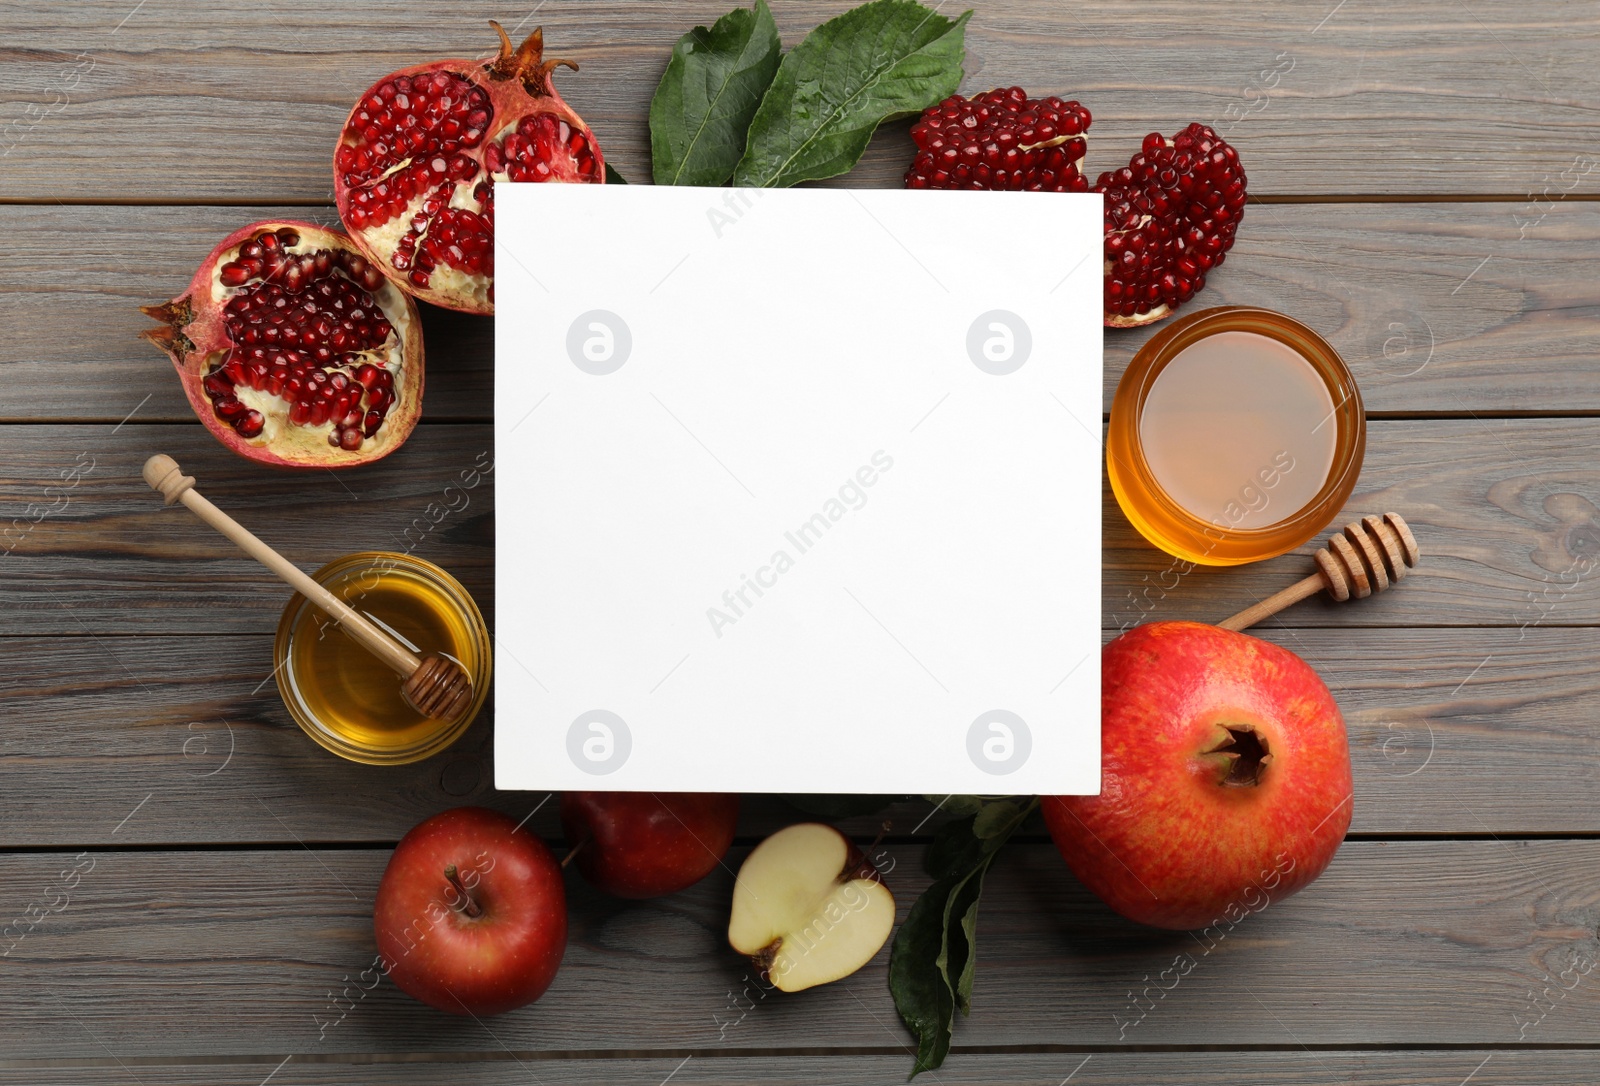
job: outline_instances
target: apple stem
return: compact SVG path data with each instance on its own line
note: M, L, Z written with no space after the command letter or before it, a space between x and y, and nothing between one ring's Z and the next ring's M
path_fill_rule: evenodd
M559 866L564 869L567 867L588 842L591 839L586 835L577 842L568 852L564 858L560 861Z
M449 904L451 908L468 918L477 918L483 915L483 909L472 897L460 878L456 865L450 864L444 870L444 877L457 894L457 899Z

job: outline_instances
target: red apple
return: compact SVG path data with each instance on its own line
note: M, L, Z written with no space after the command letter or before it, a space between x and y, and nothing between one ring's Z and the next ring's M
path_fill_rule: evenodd
M543 842L500 812L471 807L448 810L414 827L399 843L383 875L376 898L374 922L379 952L397 986L424 1003L454 1014L493 1015L531 1003L545 993L556 973L565 950L567 923L562 871Z
M1304 887L1323 871L1340 845L1352 817L1352 777L1344 722L1330 692L1312 668L1291 651L1246 635L1188 621L1142 624L1104 647L1102 665L1102 780L1100 796L1046 797L1042 811L1058 849L1080 881L1116 911L1137 922L1170 929L1197 929L1238 920Z
M586 879L602 891L624 898L647 898L673 893L696 883L720 863L734 839L740 796L727 793L570 792L562 796L561 815L566 841L575 851L573 862Z

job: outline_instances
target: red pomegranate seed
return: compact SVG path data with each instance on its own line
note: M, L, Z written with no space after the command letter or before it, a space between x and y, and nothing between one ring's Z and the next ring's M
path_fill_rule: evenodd
M264 417L261 412L252 409L243 416L233 422L234 429L243 437L250 438L258 436L264 428Z

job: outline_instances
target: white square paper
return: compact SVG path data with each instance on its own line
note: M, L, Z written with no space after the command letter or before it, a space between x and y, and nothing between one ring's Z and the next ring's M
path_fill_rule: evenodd
M497 657L496 786L506 789L905 793L1095 793L1099 780L1101 200L1091 195L814 189L768 190L500 184L496 196L496 351Z

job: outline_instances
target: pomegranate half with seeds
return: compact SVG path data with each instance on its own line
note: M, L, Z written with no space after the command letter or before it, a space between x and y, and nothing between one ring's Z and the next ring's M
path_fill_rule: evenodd
M458 59L436 61L395 72L376 82L353 108L343 128L334 159L335 197L339 212L357 245L385 274L414 296L444 307L480 314L493 313L494 181L604 183L604 157L587 124L556 94L551 73L558 65L578 69L571 61L543 59L542 27L515 48L500 24L490 21L502 41L498 57L486 62Z
M401 446L420 416L424 374L420 321L413 300L387 280L344 234L304 222L266 220L235 231L210 253L183 294L164 305L141 307L163 325L142 334L171 357L195 412L222 443L245 458L280 467L340 467L376 461Z

